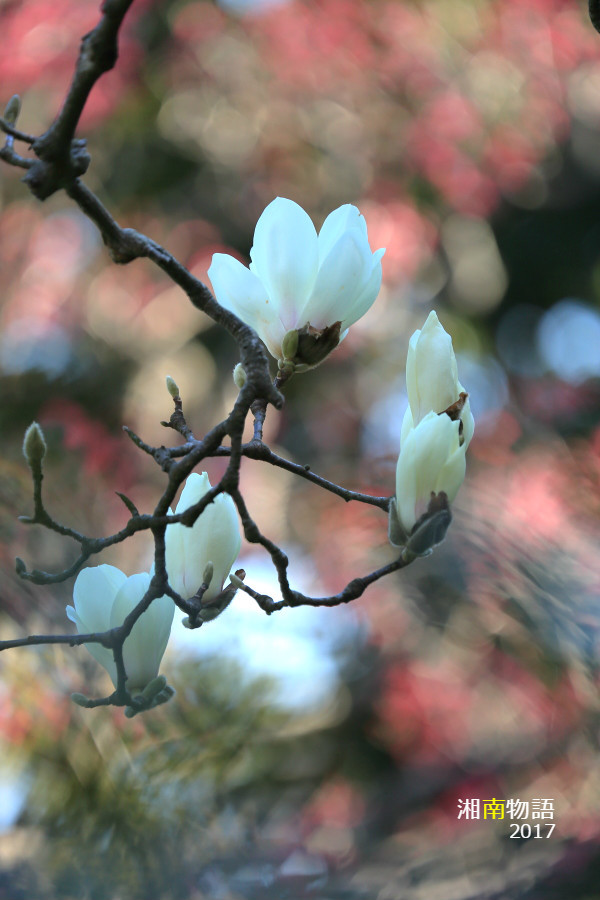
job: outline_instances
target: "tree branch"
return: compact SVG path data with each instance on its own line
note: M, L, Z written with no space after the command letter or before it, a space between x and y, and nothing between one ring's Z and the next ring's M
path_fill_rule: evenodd
M159 685L149 686L149 696L132 697L128 690L123 647L137 621L155 600L167 594L189 617L191 623L197 623L201 593L191 600L182 599L169 585L165 561L165 536L168 525L180 522L189 528L221 492L233 497L247 541L261 545L270 555L278 577L282 600L277 602L232 577L232 584L246 591L269 614L282 608L302 605L333 606L359 598L370 584L408 564L402 558L350 583L337 595L313 598L291 588L288 578L288 558L284 551L262 533L250 515L239 489L240 468L243 457L268 463L301 477L348 502L354 500L388 511L391 499L350 491L272 452L262 440L264 420L269 403L279 410L284 403L280 389L292 372L282 368L272 382L266 350L254 330L231 312L220 306L209 289L161 245L133 229L121 227L96 195L80 179L91 161L84 142L75 137L81 115L95 82L116 64L119 30L133 0L104 0L98 25L83 38L70 86L59 114L48 130L38 138L15 129L14 122L0 119L0 129L8 135L0 158L10 165L28 170L23 180L37 199L43 200L61 188L96 226L114 262L121 265L143 257L151 261L185 292L191 304L229 332L238 345L246 380L229 415L198 441L184 418L181 399L174 396L175 410L167 424L179 432L185 440L183 447L151 447L129 428L124 429L132 441L168 474L168 482L151 515L138 513L134 503L120 494L132 516L123 529L104 538L91 538L55 521L43 505L41 463L32 465L34 516L21 518L26 524L38 524L78 542L81 551L73 564L58 574L27 570L22 560L17 560L17 574L32 583L57 583L73 576L90 557L140 531L151 529L154 541L154 574L146 593L120 626L101 633L78 635L37 635L0 642L0 650L42 644L66 644L73 646L96 642L112 651L117 674L116 691L108 697L93 700L74 694L81 706L126 705L128 716L169 698L171 690ZM230 458L223 478L194 505L178 515L169 512L180 485L203 459L221 456ZM254 441L242 444L243 427L250 412L254 415ZM21 157L14 150L15 139L30 145L37 159ZM232 446L221 446L228 435Z

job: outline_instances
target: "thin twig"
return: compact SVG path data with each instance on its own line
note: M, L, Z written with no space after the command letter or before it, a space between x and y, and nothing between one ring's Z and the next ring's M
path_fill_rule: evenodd
M314 599L292 589L288 579L288 557L282 549L262 533L250 515L239 489L240 468L243 457L268 463L300 477L345 500L361 502L388 512L390 499L347 490L272 452L262 441L264 421L269 403L279 410L284 402L280 389L292 372L281 370L272 382L266 350L254 330L218 303L209 289L166 249L136 230L121 227L96 195L79 179L91 162L83 141L75 138L79 120L96 81L116 63L120 27L133 0L104 0L99 23L83 39L68 93L56 119L44 134L37 138L20 131L0 118L0 129L8 135L5 147L0 150L0 159L10 165L28 170L24 180L34 195L42 200L61 188L97 227L115 263L124 264L143 257L150 260L184 291L192 305L226 329L237 342L246 380L230 413L199 441L186 421L179 398L175 398L175 410L168 425L180 432L186 443L178 447L151 447L129 428L124 429L132 441L168 474L168 482L151 515L141 514L124 495L120 494L132 516L123 529L104 538L91 538L55 521L44 507L41 463L32 465L34 514L21 521L40 525L76 541L81 549L76 561L59 574L28 570L21 560L16 561L19 577L34 583L54 584L72 577L90 557L140 531L151 530L154 541L154 575L145 594L120 626L102 633L78 635L36 635L0 642L0 650L33 645L99 643L112 651L117 674L117 689L108 697L82 702L83 706L127 705L134 714L142 708L128 691L123 646L137 621L155 600L166 594L196 622L199 604L183 598L170 587L166 567L165 528L178 522L190 527L219 494L228 493L235 502L247 541L261 545L269 554L277 572L282 601L275 601L243 584L243 589L268 613L297 605L334 606L358 598L372 582L409 564L400 559L349 583L339 594ZM182 483L202 460L218 456L230 457L223 478L192 506L181 513L171 514L171 505ZM254 440L244 445L241 440L248 413L254 414ZM14 152L15 139L30 144L37 159L27 159ZM231 447L221 446L228 435ZM598 6L590 2L590 12Z

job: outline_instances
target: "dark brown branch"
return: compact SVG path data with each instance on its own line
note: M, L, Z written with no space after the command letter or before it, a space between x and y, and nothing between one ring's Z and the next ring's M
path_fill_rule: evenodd
M88 643L99 643L104 646L107 646L107 636L108 632L100 633L78 634L42 635L31 635L21 638L0 641L0 651L25 646L29 646L51 644L65 644L71 646L76 646Z
M113 68L118 56L118 33L124 17L134 0L104 0L102 7L102 17L94 29L82 38L79 54L72 80L62 107L56 119L47 131L31 143L38 160L23 179L37 198L43 200L87 170L90 160L83 141L75 140L75 133L82 113L91 91L101 75Z
M237 490L232 495L238 509L246 538L249 542L261 544L269 553L277 572L282 597L282 601L275 601L269 596L255 592L244 583L238 584L239 588L252 596L266 613L270 614L286 607L306 606L321 607L331 607L347 603L361 596L369 585L387 575L406 567L413 560L400 558L378 569L366 576L355 578L339 593L326 597L317 598L308 596L290 588L287 573L289 562L288 558L279 547L263 535L251 517L241 494Z
M35 136L30 135L17 129L3 118L0 116L0 130L12 138L23 142L32 145L36 139Z
M22 157L13 150L11 146L8 145L0 149L0 159L13 166L25 169L30 169L34 164L34 160Z
M390 498L360 493L346 489L312 472L310 468L285 459L276 454L265 444L253 441L243 446L243 455L251 459L263 461L292 473L342 498L347 502L355 501L374 506L387 512L389 508ZM228 455L228 448L218 448L224 452L218 455Z
M590 19L595 29L600 33L600 0L589 0L588 6Z
M70 567L58 574L27 570L23 561L16 560L19 577L35 583L57 583L73 576L90 556L143 530L152 530L155 550L155 572L147 592L120 626L99 634L75 635L35 635L0 643L0 650L21 646L62 643L74 646L96 642L112 650L117 673L117 686L113 695L95 700L76 695L81 706L126 705L127 716L167 700L173 691L161 683L148 685L149 695L132 698L127 688L127 675L123 653L124 644L138 619L156 599L166 594L197 624L204 585L192 600L184 600L169 585L165 561L165 537L167 525L179 522L190 527L219 494L228 492L236 504L247 541L260 544L269 554L277 572L282 600L277 602L243 584L243 588L268 614L289 605L332 606L358 598L372 582L409 564L401 558L364 577L354 579L339 594L313 599L289 587L288 559L284 551L262 533L252 519L239 490L240 467L243 456L282 468L348 501L355 500L389 511L390 498L361 494L343 488L273 453L262 441L263 426L268 404L280 409L284 401L279 389L294 370L282 368L272 383L265 348L253 329L217 303L210 290L163 247L133 229L121 227L92 191L79 180L91 161L84 142L75 138L78 123L90 93L99 78L113 67L117 59L119 29L133 0L104 0L101 18L95 28L83 38L73 77L61 110L51 126L39 139L19 131L9 122L0 119L0 128L8 135L0 156L8 164L28 170L24 180L34 195L43 201L61 187L97 227L115 263L122 264L147 257L183 290L193 305L227 330L238 343L246 380L230 413L201 440L196 440L184 417L180 398L175 398L175 411L168 424L182 435L186 444L177 448L151 447L129 429L125 432L138 447L153 458L168 475L168 483L151 515L141 515L131 500L120 494L131 515L125 527L111 536L93 539L55 521L43 506L41 461L33 461L34 515L21 521L41 525L79 543L80 555ZM204 458L225 455L230 459L224 476L196 504L179 514L170 514L170 507L182 482ZM23 158L13 151L15 139L30 144L38 159ZM251 410L254 416L254 441L242 445L244 425ZM229 435L231 448L220 445Z

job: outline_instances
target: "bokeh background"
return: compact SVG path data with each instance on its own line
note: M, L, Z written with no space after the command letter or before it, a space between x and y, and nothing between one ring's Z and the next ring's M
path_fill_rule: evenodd
M70 703L69 692L106 693L107 680L84 649L34 648L2 653L0 675L0 897L151 900L316 897L329 900L597 897L600 874L600 777L598 721L600 445L600 41L577 0L296 0L280 3L136 0L122 34L120 64L96 86L81 124L94 160L86 179L123 224L144 230L204 278L215 250L247 259L256 218L275 195L293 198L319 223L332 208L353 201L366 216L372 248L386 247L383 288L374 306L325 364L289 383L283 413L268 412L266 438L277 451L350 488L392 494L405 398L404 369L408 339L433 307L454 339L461 380L470 392L477 430L449 536L433 556L380 583L346 609L285 611L267 618L242 595L218 621L192 634L176 626L162 669L178 692L170 704L130 722L116 709L84 711ZM47 435L46 498L54 517L93 535L109 534L123 525L128 514L114 492L123 491L148 512L162 488L161 474L121 432L126 423L151 443L178 440L158 424L171 412L164 376L176 378L196 434L208 429L233 403L236 345L147 262L112 265L94 228L61 193L38 205L11 168L0 169L0 534L2 637L66 628L72 584L38 588L18 581L13 558L56 572L75 558L71 543L15 520L31 510L29 474L21 454L22 432L35 417ZM380 511L342 501L280 471L246 460L241 481L249 506L265 533L289 551L294 584L318 596L394 558ZM43 132L63 97L81 36L97 21L96 0L4 0L0 5L0 81L5 103L14 91L23 96L22 129ZM512 839L509 821L458 820L458 799L551 799L556 827L550 839ZM148 535L140 535L98 558L133 573L152 561ZM241 561L254 588L276 593L269 560L244 544ZM222 461L207 462L211 478L222 472Z

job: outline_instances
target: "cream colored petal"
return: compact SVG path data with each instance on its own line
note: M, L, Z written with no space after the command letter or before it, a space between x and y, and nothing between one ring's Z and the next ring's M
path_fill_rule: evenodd
M465 466L465 447L460 447L458 433L459 423L451 421L448 416L441 416L431 412L415 427L408 432L402 445L397 465L396 482L396 498L399 517L405 528L409 531L427 507L431 493L446 492L452 502L464 478Z
M330 213L324 221L318 236L319 261L321 265L342 234L352 229L356 229L359 235L368 243L366 222L364 218L356 207L350 204L345 204Z
M414 421L418 424L431 410L439 414L458 399L458 384L456 360L450 335L446 332L439 321L436 313L432 310L423 328L411 337L407 362L407 390Z
M346 232L337 241L320 267L312 295L302 311L300 325L305 325L308 321L315 328L321 329L343 320L347 311L356 299L357 289L363 282L365 266L364 254L353 232Z
M240 550L241 540L237 511L231 497L220 494L203 512L190 529L178 524L166 527L166 560L171 586L187 600L199 590L207 563L211 561L214 567L213 579L204 597L207 601L219 592ZM179 514L199 501L211 486L206 474L193 473L188 478L177 508Z
M289 330L298 326L298 312L305 304L313 289L318 267L318 246L316 230L308 214L297 204L290 200L278 197L268 205L257 222L251 254L253 269L265 287L285 329Z
M226 309L232 312L249 325L263 338L262 331L264 324L278 318L277 310L269 298L268 292L257 276L236 259L226 254L215 253L208 273L217 301Z
M142 690L150 680L157 675L161 660L167 643L174 614L174 603L170 598L163 596L152 601L150 606L139 618L124 643L123 652L125 667L128 678L127 686L130 691L135 692ZM150 584L150 577L148 573L139 573L128 578L117 594L111 615L111 627L116 627L122 624L128 614L134 610L147 591Z
M346 312L343 322L343 327L349 327L357 321L370 309L378 295L381 286L382 276L382 269L381 260L386 250L382 248L378 250L372 255L373 263L371 272L367 279L359 291L355 299Z
M109 628L110 615L115 596L119 589L126 579L126 575L116 567L105 564L84 569L79 573L75 582L73 594L75 611L83 625L86 632L95 632L104 631Z

